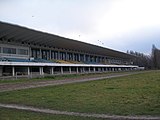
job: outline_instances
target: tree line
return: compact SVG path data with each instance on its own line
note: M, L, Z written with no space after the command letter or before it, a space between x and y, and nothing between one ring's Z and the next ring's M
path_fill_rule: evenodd
M156 48L154 44L152 47L152 51L150 55L146 55L146 54L130 50L131 51L127 50L127 53L132 55L136 57L133 59L133 64L136 65L140 66L141 67L145 67L147 69L160 69L160 49Z

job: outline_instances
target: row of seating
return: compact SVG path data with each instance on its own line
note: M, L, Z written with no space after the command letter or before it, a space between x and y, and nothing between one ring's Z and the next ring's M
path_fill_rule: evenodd
M72 61L58 60L53 60L55 59L49 60L42 59L38 58L30 59L14 58L10 58L0 57L0 61L16 62L29 62L44 63L55 63L70 64L103 64L101 63L93 62L89 62L85 61L87 62Z
M0 61L14 62L34 62L47 63L53 63L51 61L42 59L29 59L15 58L8 58L2 57L1 56Z

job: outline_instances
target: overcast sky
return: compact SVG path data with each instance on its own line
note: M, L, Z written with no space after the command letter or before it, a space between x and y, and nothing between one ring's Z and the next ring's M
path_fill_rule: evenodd
M0 0L0 21L11 23L46 32L77 40L93 44L126 52L127 50L131 50L145 53L149 54L151 52L152 44L156 44L156 47L160 48L160 0Z

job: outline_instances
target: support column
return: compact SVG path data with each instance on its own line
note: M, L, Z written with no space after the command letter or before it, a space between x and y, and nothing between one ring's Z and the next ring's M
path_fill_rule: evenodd
M57 56L57 59L60 60L60 52L58 50L57 54L58 52Z
M96 72L95 66L93 69L94 72Z
M63 67L61 67L61 74L63 74Z
M30 67L27 67L28 75L30 75Z
M80 54L78 54L79 61L81 61L80 58Z
M51 50L49 50L49 59L51 60L52 59L51 54Z
M86 55L84 53L84 62L86 62Z
M102 68L102 72L104 72L104 68Z
M72 54L73 58L73 61L75 61L75 57L73 52Z
M88 70L90 71L88 71L90 74L91 71L89 66Z
M2 74L3 69L2 65L1 67L0 65L0 76L2 76L3 72Z
M54 67L51 67L51 73L53 76L54 72Z
M76 71L78 74L79 72L78 67L77 66Z
M16 67L12 66L12 76L15 76L15 68Z
M42 51L40 47L40 57L42 60Z
M39 67L40 73L40 75L44 75L43 68L44 67Z
M67 51L66 54L65 52L66 56L65 60L69 60L69 57Z
M70 66L69 68L69 73L71 74L72 73L71 68Z

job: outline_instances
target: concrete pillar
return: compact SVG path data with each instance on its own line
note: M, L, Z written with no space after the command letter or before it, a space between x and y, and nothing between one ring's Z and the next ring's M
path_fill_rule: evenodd
M96 72L95 66L93 69L94 72Z
M69 57L67 51L66 54L65 52L66 56L65 60L69 60Z
M78 66L76 69L77 73L79 73Z
M41 67L42 71L42 75L44 75L43 67Z
M49 59L51 60L52 59L51 56L51 50L49 50Z
M78 54L78 58L80 59L77 60L81 61L80 58L80 54Z
M75 57L73 52L72 54L73 58L72 56L73 61L75 61Z
M63 74L63 67L61 67L61 74Z
M69 68L69 73L71 74L72 73L71 68L70 66Z
M31 47L29 47L29 59L32 55ZM2 49L2 48L1 49ZM1 50L2 51L2 50Z
M39 67L40 73L40 75L44 75L43 67Z
M60 57L60 52L58 50L57 54L57 58L59 61Z
M89 66L88 70L89 68L88 72L90 73L91 71Z
M40 48L40 57L42 60L42 50Z
M53 76L54 72L54 67L51 67L51 73Z
M84 63L86 60L86 55L84 53Z
M30 67L27 67L27 70L29 76L30 74Z
M15 68L16 67L12 66L12 76L15 76Z
M3 68L4 67L0 66L0 76L2 76L2 72Z
M114 67L113 69L112 67L112 71L115 71Z

